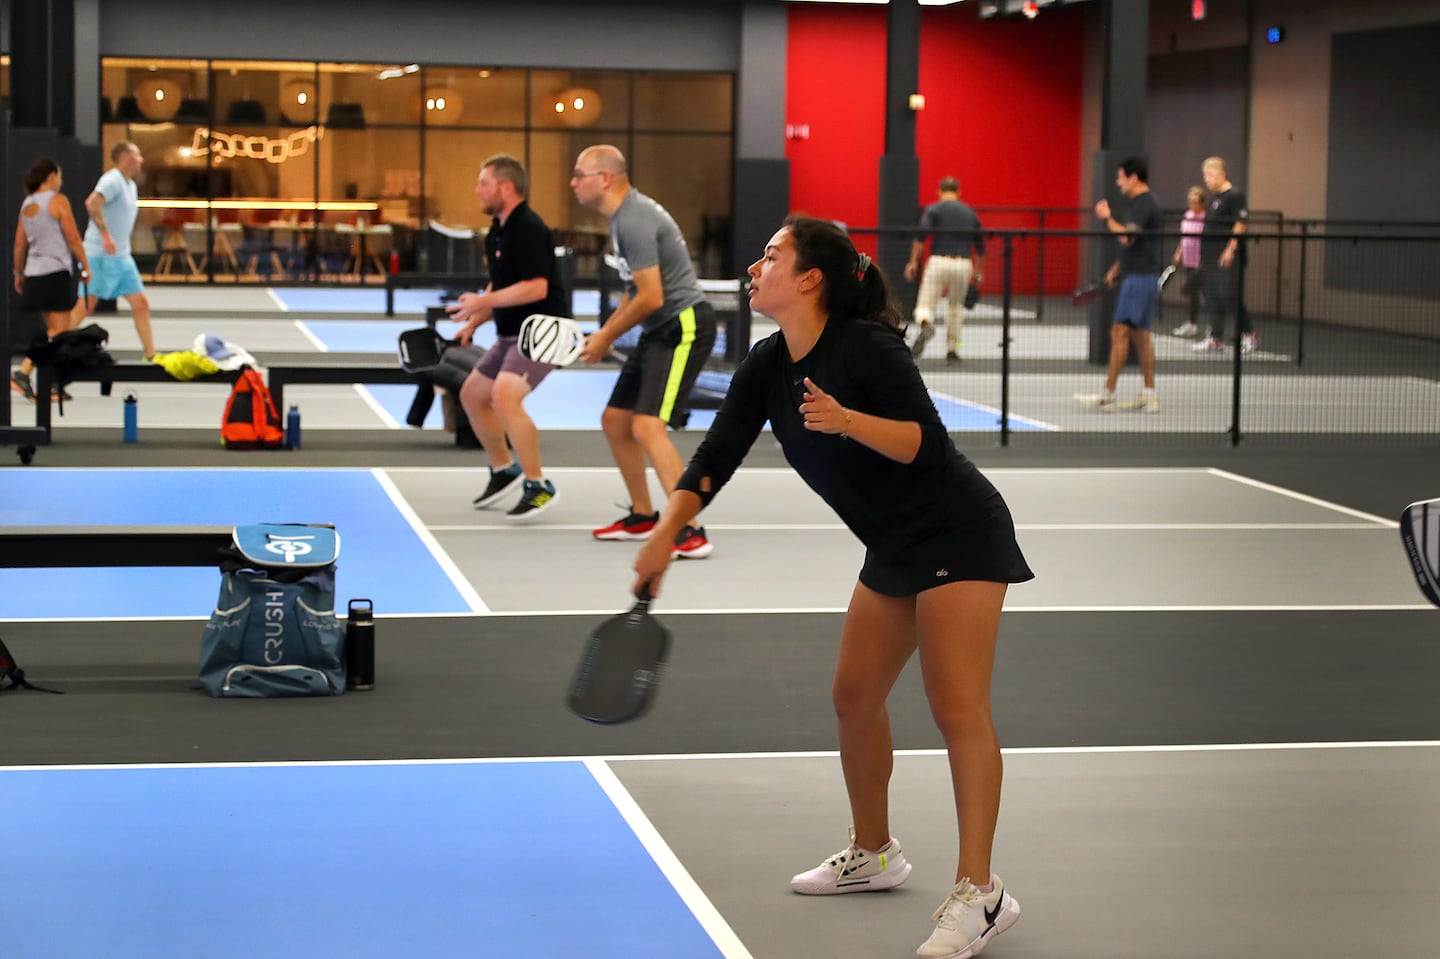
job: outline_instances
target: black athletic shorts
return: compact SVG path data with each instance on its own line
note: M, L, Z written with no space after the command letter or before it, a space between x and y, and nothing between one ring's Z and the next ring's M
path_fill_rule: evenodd
M713 348L716 338L716 325L713 308L707 301L686 309L656 329L644 332L635 348L627 358L606 406L657 417L677 427L683 425L687 410L689 395Z
M68 312L76 305L77 297L74 275L69 271L58 271L53 273L37 276L25 276L20 301L21 309L37 312Z

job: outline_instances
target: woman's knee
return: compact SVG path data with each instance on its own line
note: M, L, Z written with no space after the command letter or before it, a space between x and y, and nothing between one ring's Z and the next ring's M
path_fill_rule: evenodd
M832 702L837 718L843 722L852 719L866 719L879 713L884 709L889 690L880 689L864 678L837 675L832 685Z

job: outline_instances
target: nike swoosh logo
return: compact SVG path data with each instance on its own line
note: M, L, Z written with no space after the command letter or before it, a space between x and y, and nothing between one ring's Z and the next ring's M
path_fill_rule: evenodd
M1001 911L1006 894L1002 891L1000 897L996 900L996 905L993 912L989 909L984 910L985 919L988 926L993 926Z

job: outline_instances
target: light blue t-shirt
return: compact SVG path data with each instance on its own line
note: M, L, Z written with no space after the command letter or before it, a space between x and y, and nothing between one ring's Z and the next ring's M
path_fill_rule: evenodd
M112 168L100 177L93 191L101 194L105 199L103 216L116 247L116 255L131 255L131 236L138 214L138 190L134 181L125 177L117 168ZM92 257L104 253L102 234L92 218L86 229L83 240L87 255Z

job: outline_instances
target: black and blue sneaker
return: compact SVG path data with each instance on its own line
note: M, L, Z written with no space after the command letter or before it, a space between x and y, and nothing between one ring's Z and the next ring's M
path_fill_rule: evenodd
M499 499L518 482L522 481L523 473L519 465L512 462L508 467L498 471L491 469L490 478L486 488L482 494L474 499L473 504L474 508L481 509L488 507Z
M535 480L525 479L522 495L519 501L506 515L507 520L515 522L526 522L531 521L557 501L558 497L553 484L548 480Z

